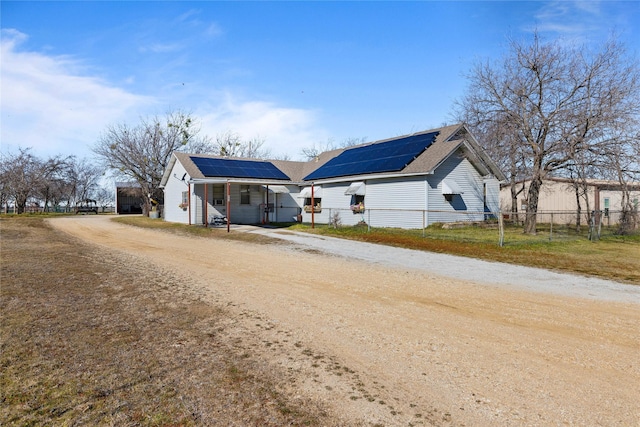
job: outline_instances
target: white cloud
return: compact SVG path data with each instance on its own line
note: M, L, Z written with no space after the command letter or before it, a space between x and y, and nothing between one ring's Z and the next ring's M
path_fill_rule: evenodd
M328 133L318 125L318 113L308 109L292 108L268 101L242 98L229 91L212 92L210 88L194 88L185 95L182 83L168 95L143 96L134 94L92 75L87 63L69 56L52 56L19 48L28 36L14 30L2 30L0 75L2 98L0 107L2 151L15 150L19 147L32 147L37 155L73 154L83 157L92 155L90 149L108 125L123 122L134 124L142 117L186 105L186 109L202 122L202 133L211 137L228 130L239 134L246 139L257 137L265 139L265 146L274 155L287 155L293 159L299 159L301 150L328 139ZM135 78L128 76L124 83L135 84ZM160 101L164 97L170 105L165 105Z
M2 30L1 43L2 60L0 66L2 101L0 106L2 122L0 137L2 141L3 150L21 147L33 147L35 153L42 155L64 154L91 155L89 150L108 124L129 119L133 115L137 117L141 109L150 107L154 102L152 98L132 94L92 76L86 76L86 64L67 56L49 56L35 52L21 51L17 48L27 39L26 35L15 30Z
M530 31L536 30L541 33L549 33L554 36L559 36L567 41L580 42L584 42L590 38L592 31L596 31L607 18L603 15L598 1L575 1L557 0L542 3L535 16L535 25L527 29Z
M317 125L316 113L308 110L278 106L270 102L260 101L239 100L228 93L220 97L223 101L217 105L206 104L201 106L194 114L202 120L202 133L214 138L217 134L227 131L235 132L245 139L259 137L265 140L264 148L270 149L272 155L277 156L287 155L294 160L301 158L300 153L302 149L327 140L329 134Z

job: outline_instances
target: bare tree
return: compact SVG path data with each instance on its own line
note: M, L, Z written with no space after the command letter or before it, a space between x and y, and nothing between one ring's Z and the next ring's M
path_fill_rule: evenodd
M97 201L98 205L102 207L103 209L109 206L113 206L115 202L115 191L113 187L107 188L101 185L96 191L93 198Z
M99 182L102 175L101 168L86 159L73 159L67 174L68 192L66 196L70 205L74 205L81 201L88 199L94 199L95 195L99 188Z
M638 190L640 186L640 150L638 141L640 141L640 131L635 134L629 135L625 133L620 135L606 148L606 152L602 156L608 179L618 182L617 188L621 194L621 211L620 218L618 222L618 234L624 235L629 234L637 228L639 223L638 210L638 205L631 199L632 190Z
M313 144L312 146L304 148L300 151L303 157L308 160L311 160L315 158L319 155L324 152L331 151L336 149L352 147L358 145L362 144L366 142L366 137L350 137L345 139L341 143L336 143L335 139L331 138L327 139L327 141L323 143Z
M640 82L637 64L625 61L625 49L615 41L608 42L599 51L591 52L584 47L568 47L557 42L544 44L536 33L531 44L523 44L512 41L507 55L500 62L488 61L477 63L468 75L469 87L465 96L456 104L458 117L466 121L490 154L501 153L511 176L526 171L531 181L528 190L524 232L535 234L539 194L543 180L547 175L560 174L576 161L578 154L606 140L613 125L630 116L637 116L640 106Z
M18 214L24 213L28 202L36 193L42 182L41 177L41 171L43 167L43 162L31 152L31 148L19 148L18 153L9 153L2 155L2 160L0 163L0 177L2 181L2 186L7 198L13 200Z
M262 159L268 158L270 155L270 151L264 147L265 141L262 137L257 137L247 140L243 140L239 134L231 131L225 131L216 136L214 144L214 153L221 156L232 157Z
M68 186L69 182L69 173L75 160L73 156L64 157L60 155L56 155L45 161L41 162L37 172L39 176L37 186L34 190L34 196L38 198L42 201L44 211L49 211L50 207L50 202L54 207L62 199L64 188Z
M168 112L164 117L155 117L143 119L135 126L120 124L109 126L94 147L93 151L115 175L128 178L138 183L142 189L143 205L143 213L147 214L151 209L153 199L161 203L163 199L163 192L159 187L162 176L174 151L198 151L202 152L213 151L213 146L208 144L208 139L199 137L200 128L188 114L181 111Z

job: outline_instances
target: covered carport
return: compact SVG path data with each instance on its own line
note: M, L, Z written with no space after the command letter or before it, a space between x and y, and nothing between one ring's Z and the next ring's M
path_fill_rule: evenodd
M281 182L276 182L261 180L239 179L205 178L189 180L189 196L196 199L187 201L188 206L189 224L201 224L206 227L226 225L228 232L232 223L239 224L268 224L272 222L292 222L296 220L300 212L300 208L291 193L297 193L297 185L293 184L285 185Z

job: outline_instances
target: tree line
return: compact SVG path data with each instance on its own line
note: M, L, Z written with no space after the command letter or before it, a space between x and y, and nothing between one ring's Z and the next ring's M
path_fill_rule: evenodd
M0 159L0 200L1 206L6 207L10 202L14 205L17 213L24 213L30 204L42 205L43 211L50 211L62 206L68 207L89 198L108 204L113 198L109 191L99 186L99 181L102 175L102 170L90 162L71 156L65 157L58 155L47 158L41 158L37 156L28 148L20 148L16 153L4 153Z

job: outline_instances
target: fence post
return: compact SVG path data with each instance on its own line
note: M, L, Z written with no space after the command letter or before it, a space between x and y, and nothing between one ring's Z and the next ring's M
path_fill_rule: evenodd
M598 234L597 232L598 241L601 237L601 229L603 221L603 217L601 211L598 215L599 220L598 225Z
M503 248L504 240L504 221L503 217L502 212L500 209L498 212L499 238L499 246Z
M553 212L551 213L550 230L549 241L552 241L553 231L553 225L554 221Z
M589 221L589 232L588 236L590 241L595 241L597 240L595 232L595 225L596 211L592 211L592 213L591 217Z

